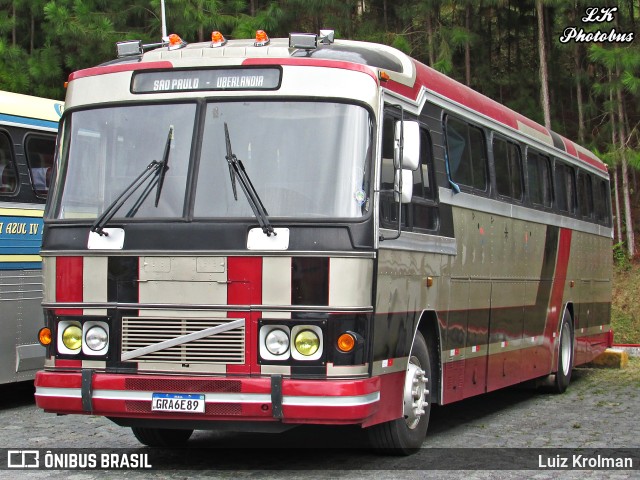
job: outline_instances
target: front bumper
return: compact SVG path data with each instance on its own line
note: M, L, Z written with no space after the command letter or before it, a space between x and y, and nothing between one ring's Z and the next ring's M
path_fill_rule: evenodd
M146 375L114 374L84 370L80 372L66 372L44 371L38 372L35 382L36 389L35 396L37 406L48 412L64 414L90 414L118 418L129 418L193 422L224 421L277 421L296 424L362 424L380 409L380 377L349 380L303 380L284 378L278 376L253 378L249 377L181 377L165 375ZM151 411L152 393L184 393L205 394L205 413L180 413Z

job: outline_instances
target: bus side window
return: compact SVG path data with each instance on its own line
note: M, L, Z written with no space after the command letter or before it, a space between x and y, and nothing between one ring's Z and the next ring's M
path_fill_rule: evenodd
M497 192L500 196L513 198L514 200L521 201L523 192L522 185L522 163L519 146L499 138L494 138L493 143L493 154L495 170Z
M600 223L606 226L610 226L609 201L610 197L608 188L606 180L600 180L597 191L595 191L595 204L597 219Z
M529 150L527 157L528 188L530 201L535 205L546 207L551 207L553 197L553 193L551 181L551 175L549 158Z
M407 213L408 217L407 222L412 228L412 230L428 230L432 231L438 229L438 210L435 203L435 192L432 174L433 158L430 137L426 130L422 129L420 131L421 142L420 159L420 165L413 173L413 191L412 200Z
M568 165L558 162L556 162L555 172L556 186L556 207L563 212L571 213L575 213L576 209L575 188L575 172L573 168Z
M433 163L430 137L426 130L420 129L420 165L413 173L413 190L411 203L402 206L402 229L408 231L436 230L438 226L438 212L435 200L435 192L432 167ZM397 220L398 204L394 200L393 190L394 184L393 150L394 132L394 125L397 119L387 116L383 123L383 142L382 149L380 211L381 225L385 228L397 228Z
M10 138L5 134L0 132L0 195L13 195L18 190L18 178L15 165L13 158Z
M39 198L46 198L49 191L55 146L55 137L51 136L33 135L29 135L25 142L25 152L31 178L32 186L35 193Z
M592 219L594 215L594 204L592 184L591 176L584 171L580 171L578 177L578 205L580 216L587 219Z
M382 144L381 173L380 186L381 191L380 196L380 212L381 226L385 228L397 229L397 204L394 200L393 190L394 188L394 126L396 119L386 114L383 121ZM403 224L406 219L403 211Z
M484 138L484 134L480 128L471 125L452 117L447 117L446 124L446 142L450 177L455 183L482 191L487 191L486 148Z

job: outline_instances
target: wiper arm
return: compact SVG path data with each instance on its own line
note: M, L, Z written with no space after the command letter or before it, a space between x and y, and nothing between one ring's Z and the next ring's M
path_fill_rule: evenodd
M155 203L155 207L159 206L158 205L163 186L164 181L166 174L169 168L168 163L170 151L170 147L174 137L174 127L175 126L171 125L169 130L164 152L157 182L157 187Z
M156 172L156 177L150 182L131 208L124 217L130 218L134 216L145 201L153 189L157 186L155 205L157 209L166 173L169 168L168 163L170 152L170 146L174 136L174 126L170 125L169 131L163 154L162 160L159 164L159 168Z
M134 181L125 188L122 192L104 211L96 220L92 225L90 230L97 233L102 236L108 236L108 233L104 231L104 225L109 222L114 215L131 196L136 191L154 174L156 173L161 166L160 162L153 160Z
M232 187L235 200L237 201L237 193L235 183L235 178L237 177L241 187L252 209L257 220L266 236L277 235L269 221L267 212L241 161L233 154L227 124L225 121L224 126L227 156L225 157L228 163Z

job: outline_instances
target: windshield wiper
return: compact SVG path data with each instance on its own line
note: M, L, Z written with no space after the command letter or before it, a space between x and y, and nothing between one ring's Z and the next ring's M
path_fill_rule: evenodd
M90 230L99 234L100 235L108 236L108 233L104 231L104 226L115 214L135 191L149 179L160 167L160 162L153 160L133 182L125 188L122 192L104 211L96 220L92 225Z
M234 198L237 202L237 193L235 183L235 178L238 178L241 187L251 207L258 222L266 236L277 235L269 221L267 212L241 161L233 154L227 124L225 121L224 126L227 156L225 157L228 163Z
M134 217L153 189L157 186L155 203L155 207L157 208L159 201L163 185L166 172L169 169L168 164L171 143L174 137L173 133L175 128L171 124L165 145L162 160L159 164L159 168L155 177L148 185L125 216L128 218Z
M169 168L168 163L171 142L173 138L174 125L170 127L161 163L155 160L151 161L139 176L130 184L121 193L104 211L96 220L92 225L90 230L97 233L102 236L108 236L108 232L104 232L104 227L113 217L116 213L137 190L148 181L149 178L152 178L126 215L129 218L134 216L149 195L153 188L157 186L155 205L157 208L166 172Z

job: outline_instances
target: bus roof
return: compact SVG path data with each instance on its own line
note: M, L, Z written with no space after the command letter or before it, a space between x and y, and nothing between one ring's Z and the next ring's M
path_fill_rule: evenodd
M63 102L44 98L20 94L10 92L0 91L0 124L10 125L27 126L31 128L57 129L57 125L62 115L64 104Z
M212 48L210 42L188 44L183 48L175 49L159 48L146 52L142 56L124 57L96 67L71 73L70 81L84 77L122 71L152 68L192 68L219 65L303 65L353 69L367 72L378 81L381 70L386 72L389 80L381 82L382 86L404 97L411 102L420 104L425 93L433 95L462 108L469 112L480 115L565 153L580 162L603 172L607 171L606 165L590 151L480 93L413 59L395 48L380 44L348 40L338 40L328 45L320 45L315 49L289 49L289 39L272 39L267 46L256 46L253 39L230 40L222 46Z

